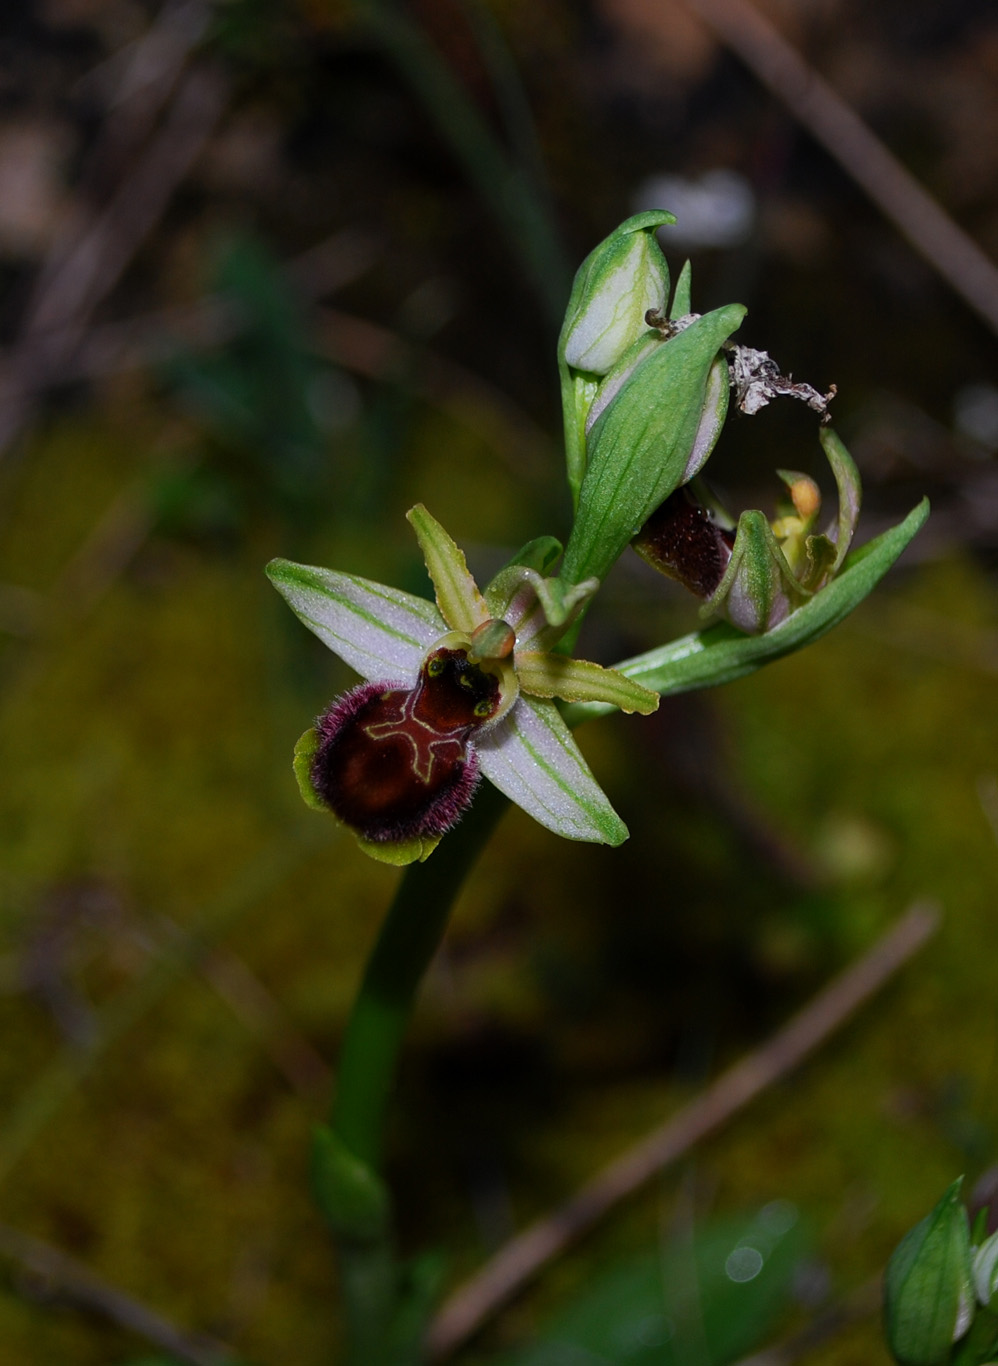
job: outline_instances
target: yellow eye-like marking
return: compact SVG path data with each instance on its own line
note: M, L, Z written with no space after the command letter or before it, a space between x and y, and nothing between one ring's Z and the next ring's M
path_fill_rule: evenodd
M430 659L427 666L427 672L430 677L437 677L441 675L445 668L445 661L440 657Z
M484 699L476 704L474 711L475 717L487 717L493 710L493 704L489 699Z

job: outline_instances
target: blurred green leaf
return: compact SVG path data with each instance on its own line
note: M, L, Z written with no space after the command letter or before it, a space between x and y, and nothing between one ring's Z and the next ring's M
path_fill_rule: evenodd
M501 1366L603 1366L675 1366L697 1359L705 1366L722 1366L753 1349L787 1303L795 1274L807 1251L807 1235L794 1205L776 1200L750 1217L718 1219L685 1237L667 1243L661 1252L618 1264L597 1280L548 1326L531 1346L500 1358Z
M962 1177L953 1182L935 1208L908 1233L895 1250L886 1269L884 1289L885 1328L888 1344L895 1360L909 1366L941 1366L950 1360L952 1346L969 1328L975 1306L967 1213L961 1199Z
M264 475L264 493L298 515L316 511L316 487L321 484L330 466L328 434L324 423L324 395L334 374L310 350L305 319L276 259L262 244L246 236L229 239L218 257L212 285L235 312L236 333L222 350L209 354L180 349L165 366L165 377L186 407L205 423L217 441L252 462L255 476Z

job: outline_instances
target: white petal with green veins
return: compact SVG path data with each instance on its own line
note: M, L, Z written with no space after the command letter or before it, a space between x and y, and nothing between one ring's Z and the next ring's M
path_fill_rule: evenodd
M468 568L464 554L445 530L422 504L417 504L406 515L414 529L434 588L439 610L450 627L470 634L490 617L489 610Z
M267 575L301 621L352 668L368 681L403 680L414 676L427 649L447 628L435 607L424 599L355 576L278 559L267 565Z
M492 731L482 735L475 745L482 773L502 792L544 826L565 838L618 845L627 838L627 830L594 778L556 707L550 702L521 698L509 716Z
M651 714L659 707L659 695L614 670L605 668L593 662L548 652L518 651L515 658L516 670L521 690L534 696L575 702L598 701L609 703L627 713Z

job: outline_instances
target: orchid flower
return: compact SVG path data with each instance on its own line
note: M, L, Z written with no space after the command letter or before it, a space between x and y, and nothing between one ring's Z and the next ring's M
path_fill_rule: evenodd
M548 537L532 543L481 592L458 546L421 504L408 513L435 589L437 603L351 575L275 559L267 575L305 625L366 680L332 704L296 746L295 769L306 803L330 811L352 830L362 849L379 860L399 865L425 859L468 806L481 774L547 828L571 839L619 845L628 833L593 776L552 699L603 702L626 712L650 713L658 707L659 695L608 668L551 651L599 585L595 578L570 586L542 574L561 547Z
M701 500L686 486L675 491L650 517L633 541L635 549L653 568L679 581L705 601L700 613L705 619L719 614L743 631L755 635L771 631L831 582L845 562L860 510L861 486L857 468L834 431L822 427L819 437L835 477L839 498L839 511L823 533L814 532L821 507L819 486L808 476L794 471L778 471L789 493L789 503L775 521L769 523L761 511L743 511L736 527L703 490Z
M746 310L734 303L701 315L691 310L691 271L688 261L673 287L655 232L673 216L659 210L631 217L594 249L576 275L558 346L566 445L566 470L575 513L557 576L545 576L563 550L551 537L532 542L481 591L456 544L421 504L408 513L435 589L436 603L352 575L275 560L267 573L301 620L366 681L332 703L296 746L295 771L306 803L333 813L376 859L400 865L425 859L468 807L481 774L546 827L570 839L620 844L628 834L576 747L569 725L616 709L649 714L663 695L726 681L817 638L867 595L925 520L927 504L858 552L848 553L860 504L859 476L845 448L827 428L820 435L839 489L839 514L823 532L815 531L821 496L807 476L783 473L791 504L772 525L759 511L744 512L736 526L696 500L697 479L724 427L732 385L740 409L753 413L778 395L789 394L825 415L830 397L781 375L768 354L731 343ZM607 669L553 650L631 543L651 562L704 598L703 615L728 619Z

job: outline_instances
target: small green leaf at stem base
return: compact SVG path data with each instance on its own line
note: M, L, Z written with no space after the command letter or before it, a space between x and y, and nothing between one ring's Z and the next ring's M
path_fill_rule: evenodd
M326 1125L317 1125L313 1133L311 1160L311 1178L314 1197L321 1213L337 1238L356 1243L376 1242L386 1237L390 1222L390 1198L386 1184L373 1169L349 1151L335 1132Z

